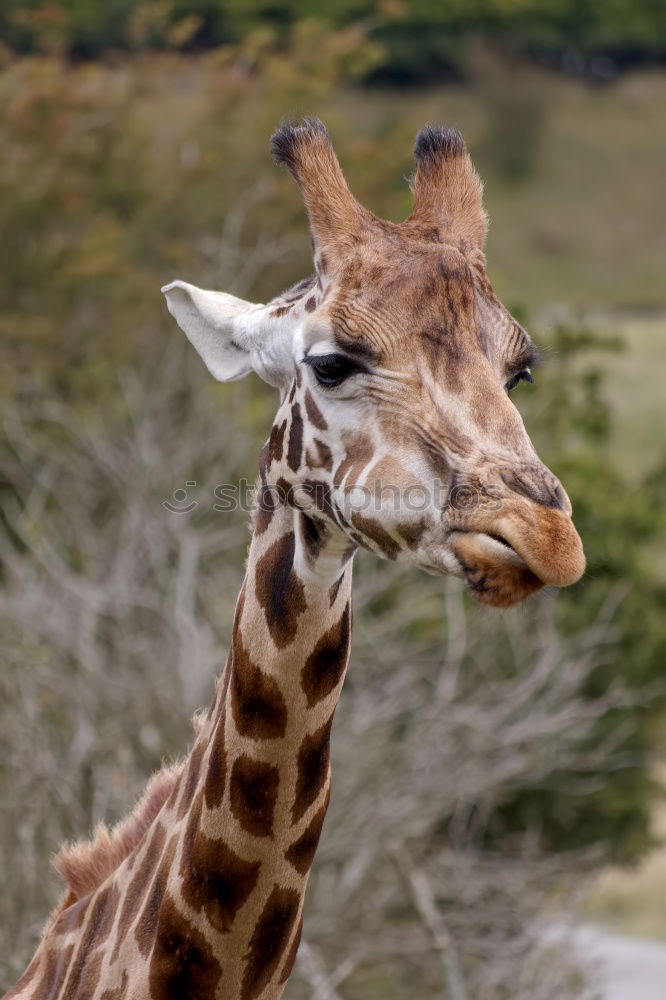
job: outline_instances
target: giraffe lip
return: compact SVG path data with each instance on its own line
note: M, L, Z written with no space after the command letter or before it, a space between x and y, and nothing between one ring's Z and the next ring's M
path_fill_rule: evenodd
M513 547L503 536L490 533L484 533L490 538L498 542L507 548L515 552L515 550Z
M456 540L463 536L476 539L485 551L486 556L503 565L514 566L518 569L528 569L526 562L517 552L513 546L502 536L486 532L478 532L462 529L455 529L449 533L447 549L442 557L430 562L420 562L420 568L427 573L434 575L450 574L466 579L468 567L456 552Z
M450 549L460 568L460 574L465 581L472 596L480 603L502 608L509 607L520 602L541 588L545 584L530 568L525 561L504 536L472 531L453 531L450 537Z
M473 532L460 532L457 534L466 534L475 537L478 543L483 549L488 556L495 556L499 561L513 565L517 567L526 569L529 568L526 562L515 548L504 536L488 532Z

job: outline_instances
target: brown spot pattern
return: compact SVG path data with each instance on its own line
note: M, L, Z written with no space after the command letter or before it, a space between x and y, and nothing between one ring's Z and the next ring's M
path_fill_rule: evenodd
M366 467L373 457L374 453L373 443L368 435L358 434L348 449L346 454L334 474L334 486L340 486L345 478L349 475L349 481L351 485L355 484Z
M283 453L284 437L287 425L286 417L279 426L277 424L273 425L269 438L268 445L268 460L278 462L281 460Z
M427 525L425 518L415 522L404 522L397 525L396 529L398 533L405 541L410 549L416 548L421 540L424 531Z
M284 503L286 506L294 508L293 498L294 490L293 486L283 477L279 477L275 485L275 502Z
M99 972L92 952L107 938L113 925L120 899L118 888L110 885L99 890L93 898L84 931L80 939L76 957L66 984L66 995L89 1000L96 986Z
M300 519L301 538L311 560L315 560L321 551L329 535L329 531L324 523L301 512Z
M328 425L324 417L316 403L309 389L306 389L304 395L305 409L309 423L320 431L324 431L328 429Z
M260 868L260 861L250 862L240 857L223 840L208 838L202 831L194 828L188 830L181 861L182 889L183 898L193 909L204 914L213 928L222 933L228 932L240 908L248 899L256 884Z
M106 938L110 932L112 927L120 899L117 887L111 885L101 889L94 899L90 912L90 918L84 939L88 949Z
M355 511L351 515L355 527L367 538L371 539L385 556L390 559L395 559L400 551L400 546L388 533L376 519L366 517Z
M190 807L199 776L201 763L204 751L204 743L197 743L192 750L185 775L185 779L183 783L183 789L177 812L177 818L182 819Z
M331 449L324 442L317 438L314 439L314 444L317 450L317 457L319 466L324 468L328 471L332 470L333 461Z
M301 913L298 921L298 925L295 932L280 975L279 983L282 984L287 981L295 963L301 939L303 924L303 917Z
M98 950L91 956L88 955L79 981L75 988L72 988L71 995L76 997L76 1000L92 1000L94 994L99 983L101 968L104 957L103 951ZM69 984L67 989L70 989Z
M240 633L236 632L234 639L234 650L231 685L231 703L234 720L239 734L256 740L280 738L285 734L287 721L287 707L277 682L269 675L263 672L251 659L244 645Z
M245 831L259 837L272 837L274 813L279 785L279 772L277 766L242 755L233 764L230 782L230 797L231 811Z
M304 876L310 871L319 841L328 805L328 795L326 801L313 817L302 835L294 841L285 853L285 857L291 863L298 873Z
M173 863L177 838L177 834L174 834L168 844L148 892L144 907L135 928L135 937L142 956L147 957L152 946L169 874Z
M89 895L73 902L64 909L58 918L54 926L54 933L59 934L64 934L80 927L84 920L87 910L93 896Z
M325 698L336 688L345 670L349 648L351 618L349 601L345 607L340 618L319 640L305 662L301 672L301 685L307 697L308 706L312 707Z
M274 513L279 505L280 497L276 488L264 483L259 489L257 495L253 523L254 532L258 535L262 534L271 522Z
M257 600L263 609L271 636L278 648L284 648L294 639L298 626L298 617L306 610L306 604L303 585L294 572L293 565L295 546L295 536L292 531L276 540L258 562L255 575Z
M328 777L330 758L330 733L332 722L332 716L320 729L304 737L299 750L297 761L298 768L294 801L292 807L292 824L297 823L319 796L320 792Z
M326 483L321 481L310 479L306 479L301 485L299 493L307 498L307 504L310 509L314 507L325 515L331 520L335 522L339 517L336 509L334 508L330 486Z
M350 533L352 538L357 544L359 546L369 551L373 551L372 550L366 539L364 539L358 532L352 531Z
M337 597L342 581L342 573L330 588L329 591L329 595L330 607L332 607Z
M298 915L300 900L299 893L294 890L275 885L258 920L249 945L240 996L242 1000L253 1000L261 994L271 980L289 943L293 927Z
M289 313L293 307L292 305L285 305L277 307L271 311L270 315L275 318L279 318Z
M69 969L75 945L70 944L65 949L47 952L45 961L42 966L40 978L34 988L34 997L38 1000L48 1000L52 997L59 997L65 978ZM23 980L18 983L16 989L25 984ZM32 973L29 978L32 979Z
M303 422L299 403L295 402L292 407L291 412L291 422L289 436L287 455L287 463L294 473L299 469L301 463L303 450Z
M125 892L121 913L119 919L117 935L113 953L111 957L112 963L117 960L121 946L145 896L146 890L157 866L166 840L165 828L159 822L155 827L141 862Z
M306 464L309 470L324 469L331 472L333 463L332 453L329 447L318 439L315 439L314 443L316 448L316 452L308 448L306 451Z
M154 948L150 963L149 982L151 996L156 1000L199 1000L203 998L214 997L222 976L221 965L214 956L206 939L178 910L171 897L167 895L164 899L161 907Z
M260 504L256 509L254 513L253 524L253 529L256 535L260 535L267 529L272 519L274 510Z
M210 810L220 806L224 795L227 767L227 760L224 742L225 716L223 712L217 722L215 732L211 744L210 752L207 764L204 785L204 793L206 804ZM233 666L229 665L226 673L233 672Z

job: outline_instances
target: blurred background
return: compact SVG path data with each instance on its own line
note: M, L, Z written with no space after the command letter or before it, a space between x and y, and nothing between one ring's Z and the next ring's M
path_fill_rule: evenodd
M252 479L277 401L263 384L214 385L166 312L159 287L176 277L262 301L311 272L307 226L297 188L269 159L268 138L281 118L313 113L326 121L355 195L376 213L396 221L408 215L414 133L428 120L459 126L485 181L490 218L489 273L496 290L545 351L536 386L521 386L514 396L542 458L566 484L588 555L588 573L577 586L502 614L472 606L458 585L360 555L357 569L354 649L334 735L334 794L309 893L306 931L288 996L292 1000L479 1000L556 1000L597 996L594 962L567 942L572 918L625 934L666 939L665 762L666 683L666 458L664 416L666 6L653 0L322 0L315 6L296 0L4 0L0 12L0 395L1 399L0 670L0 988L8 988L27 963L60 890L48 860L60 842L124 815L154 768L186 751L192 711L209 700L226 652L248 536L245 513L215 513L214 485ZM617 998L643 1000L631 986Z

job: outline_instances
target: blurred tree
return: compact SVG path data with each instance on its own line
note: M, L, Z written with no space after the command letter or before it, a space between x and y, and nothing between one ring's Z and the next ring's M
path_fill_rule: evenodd
M175 275L263 300L310 269L305 221L297 194L266 156L267 137L283 113L314 109L329 121L360 198L387 218L407 215L410 198L404 181L415 124L464 107L459 89L422 95L410 102L348 88L349 76L368 74L383 56L360 28L332 31L313 21L299 21L284 48L277 25L248 33L240 43L190 59L169 52L116 63L71 65L52 57L10 61L0 75L0 392L6 411L2 459L3 573L0 603L8 659L2 678L3 800L31 805L21 816L7 809L1 839L12 886L0 915L8 951L20 962L14 898L26 899L25 920L37 928L53 897L43 873L46 856L61 837L85 833L92 820L117 817L161 756L184 748L187 712L202 698L214 663L221 662L247 534L239 519L230 532L198 510L195 525L163 520L160 502L188 479L211 486L219 457L225 476L252 475L270 404L250 383L224 389L227 402L181 359L160 362L175 334L164 310L158 287ZM578 734L566 724L566 752L546 754L548 718L530 714L529 745L506 744L520 766L506 782L493 773L478 807L443 794L427 837L414 845L417 871L451 872L470 858L437 854L463 817L473 820L474 850L517 859L518 876L499 893L496 921L535 872L517 849L526 840L558 871L557 853L587 845L621 859L636 858L649 842L648 818L657 790L650 778L655 723L663 718L664 586L657 561L666 508L664 467L629 483L614 452L613 413L605 388L603 359L614 345L572 323L543 338L550 350L534 391L524 386L515 397L546 461L561 474L573 500L591 568L579 586L561 595L545 627L569 688L563 692L556 670L547 673L549 706L561 695L586 723ZM422 705L439 675L442 645L454 656L456 638L442 626L441 581L369 579L361 566L359 599L366 602L365 619L416 673ZM539 615L526 608L506 633L495 617L474 619L484 644L467 643L461 676L469 679L446 710L464 748L466 711L478 716L489 669L509 715L538 661L515 650L536 635ZM535 144L527 178L515 177L505 189L535 188L528 214L583 210L567 201L580 186L584 203L593 197L600 160L609 171L618 135L594 132L595 156L557 154L552 119ZM648 267L655 254L639 258L662 180L656 169L644 193L636 181L635 146L628 142L628 186L611 190L613 200L645 195L639 245L616 237L625 220L612 212L597 238L613 248L612 284L620 282L628 255ZM347 732L349 748L375 747L377 758L404 745L404 782L413 779L410 733L400 697L386 699L387 723L375 718L368 734ZM350 695L389 693L391 669L366 659L378 636L357 630L358 673L350 673ZM469 99L470 132L493 179L507 175L488 138L487 92L479 84ZM495 252L492 261L502 282L510 259L521 273L537 254L529 243L529 253ZM329 871L337 878L346 837L342 807ZM438 968L423 927L417 935L428 977ZM582 224L566 245L594 263ZM591 113L578 124L586 139L598 118L604 95L596 94ZM236 407L252 430L244 437L226 434ZM474 772L483 775L494 746L482 741ZM559 188L561 169L574 159L578 170L568 188ZM200 601L220 624L220 635L201 625ZM503 869L486 855L485 889ZM371 869L378 888L395 859ZM401 920L421 896L395 903ZM368 913L350 909L350 925L361 926ZM455 925L466 949L475 943L464 926ZM323 941L313 938L310 977ZM199 559L199 589L193 589L192 559ZM490 667L480 651L490 647L497 657ZM169 682L154 684L157 663ZM497 733L499 715L480 732ZM436 785L418 785L423 802ZM359 773L357 780L380 783L377 775ZM561 288L561 271L555 271L550 288ZM554 271L552 254L540 271ZM118 370L133 372L119 386Z
M595 333L577 324L556 327L545 340L545 363L538 377L538 393L525 401L526 422L541 454L545 450L572 497L577 525L584 540L589 567L583 581L559 596L558 615L562 634L576 632L609 602L617 606L613 616L614 650L585 680L585 690L591 699L621 683L637 695L630 714L622 710L611 713L590 734L591 744L602 745L609 735L625 732L621 742L623 765L604 786L583 783L582 791L573 772L554 773L548 782L504 804L498 815L512 828L521 828L539 818L546 846L557 849L606 842L615 861L635 861L652 842L650 817L654 798L663 792L653 779L651 765L654 743L650 720L661 719L666 703L662 664L666 661L666 622L661 612L666 596L657 561L648 554L666 532L666 480L662 466L639 481L629 482L618 471L613 453L613 414L605 394L602 361L604 352L623 350L621 338Z
M362 22L384 53L381 63L365 71L368 79L400 83L466 74L467 42L480 36L494 43L500 50L536 55L573 72L603 81L624 67L651 60L663 60L665 55L666 17L663 5L655 0L588 0L584 3L568 0L482 0L445 0L323 0L315 6L302 0L160 0L112 0L102 5L92 0L5 0L0 13L0 37L19 51L66 52L73 56L89 58L113 49L159 48L189 45L208 47L239 41L257 28L273 30L284 40L295 23L313 17L335 29Z

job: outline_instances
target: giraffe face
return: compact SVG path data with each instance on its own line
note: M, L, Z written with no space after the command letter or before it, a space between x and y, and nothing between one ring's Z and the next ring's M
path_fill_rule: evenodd
M535 351L527 334L496 298L486 276L482 245L486 227L478 179L457 133L425 131L417 140L414 214L400 226L377 219L352 199L327 138L319 126L309 123L303 128L278 132L273 151L292 170L303 191L314 237L316 277L263 307L178 284L167 289L171 309L217 377L237 377L252 368L281 389L282 398L262 463L262 478L270 496L304 511L305 537L315 552L332 533L389 558L413 561L428 572L461 575L478 601L497 606L513 605L546 584L564 585L575 582L585 569L581 544L571 519L571 506L562 486L537 456L508 392L520 378L529 379Z

